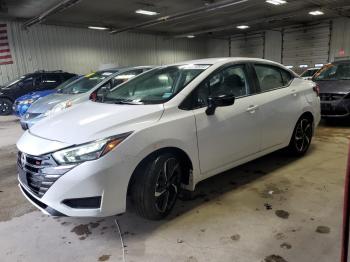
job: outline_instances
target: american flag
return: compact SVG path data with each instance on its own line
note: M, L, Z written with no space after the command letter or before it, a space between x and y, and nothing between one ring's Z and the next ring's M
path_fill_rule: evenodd
M7 25L5 24L0 24L0 65L13 64L9 42L8 37L7 29Z

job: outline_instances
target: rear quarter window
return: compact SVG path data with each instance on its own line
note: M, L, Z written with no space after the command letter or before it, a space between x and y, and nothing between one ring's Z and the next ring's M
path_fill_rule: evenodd
M284 85L284 86L288 86L292 81L294 78L291 73L285 70L281 69L280 69Z

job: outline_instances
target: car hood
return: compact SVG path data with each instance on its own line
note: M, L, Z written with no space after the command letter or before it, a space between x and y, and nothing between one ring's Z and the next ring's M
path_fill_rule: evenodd
M350 92L350 80L336 80L334 81L316 81L320 88L320 93L329 93L342 94L346 94Z
M43 90L45 91L40 91L32 92L28 94L22 96L15 100L18 101L22 101L30 99L35 99L35 100L42 97L49 95L56 92L56 90Z
M62 94L58 93L55 93L44 97L32 104L28 111L26 112L30 113L41 114L46 112L51 109L58 104L62 102L64 102L68 100L76 99L79 95Z
M139 129L159 120L164 110L163 105L122 105L99 103L88 101L63 111L52 117L48 117L39 122L31 128L29 132L36 136L70 145L80 144L132 131Z

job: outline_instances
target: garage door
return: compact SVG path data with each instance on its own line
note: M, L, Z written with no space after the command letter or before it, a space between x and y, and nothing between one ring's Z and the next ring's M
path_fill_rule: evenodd
M283 34L282 53L282 63L285 65L291 65L298 69L300 65L306 65L309 67L313 67L317 64L324 64L328 62L329 58L330 34L331 30L330 23L327 22L316 26L311 26L300 29L285 29Z
M231 53L230 53L232 57L250 57L263 58L264 56L264 34L254 34L256 35L247 36L236 38L232 38L231 41Z

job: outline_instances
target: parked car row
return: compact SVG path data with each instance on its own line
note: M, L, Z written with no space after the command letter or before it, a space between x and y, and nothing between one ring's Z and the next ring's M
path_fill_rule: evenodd
M110 216L124 212L128 194L139 215L150 219L161 219L170 213L181 191L194 189L197 184L204 179L279 149L286 148L297 157L307 153L315 129L320 119L320 103L318 86L313 82L302 79L292 71L277 63L261 59L243 58L218 58L183 62L154 68L146 67L126 68L93 73L77 79L52 94L38 100L30 107L21 122L24 128L29 128L18 141L18 176L21 190L28 200L45 213L57 216L96 217Z
M13 106L16 99L31 92L35 92L39 91L50 90L55 88L62 83L76 75L74 74L68 73L61 71L36 71L36 72L22 76L19 78L9 82L0 87L0 115L10 115L13 111ZM32 103L33 101L29 100L31 101L26 101Z

